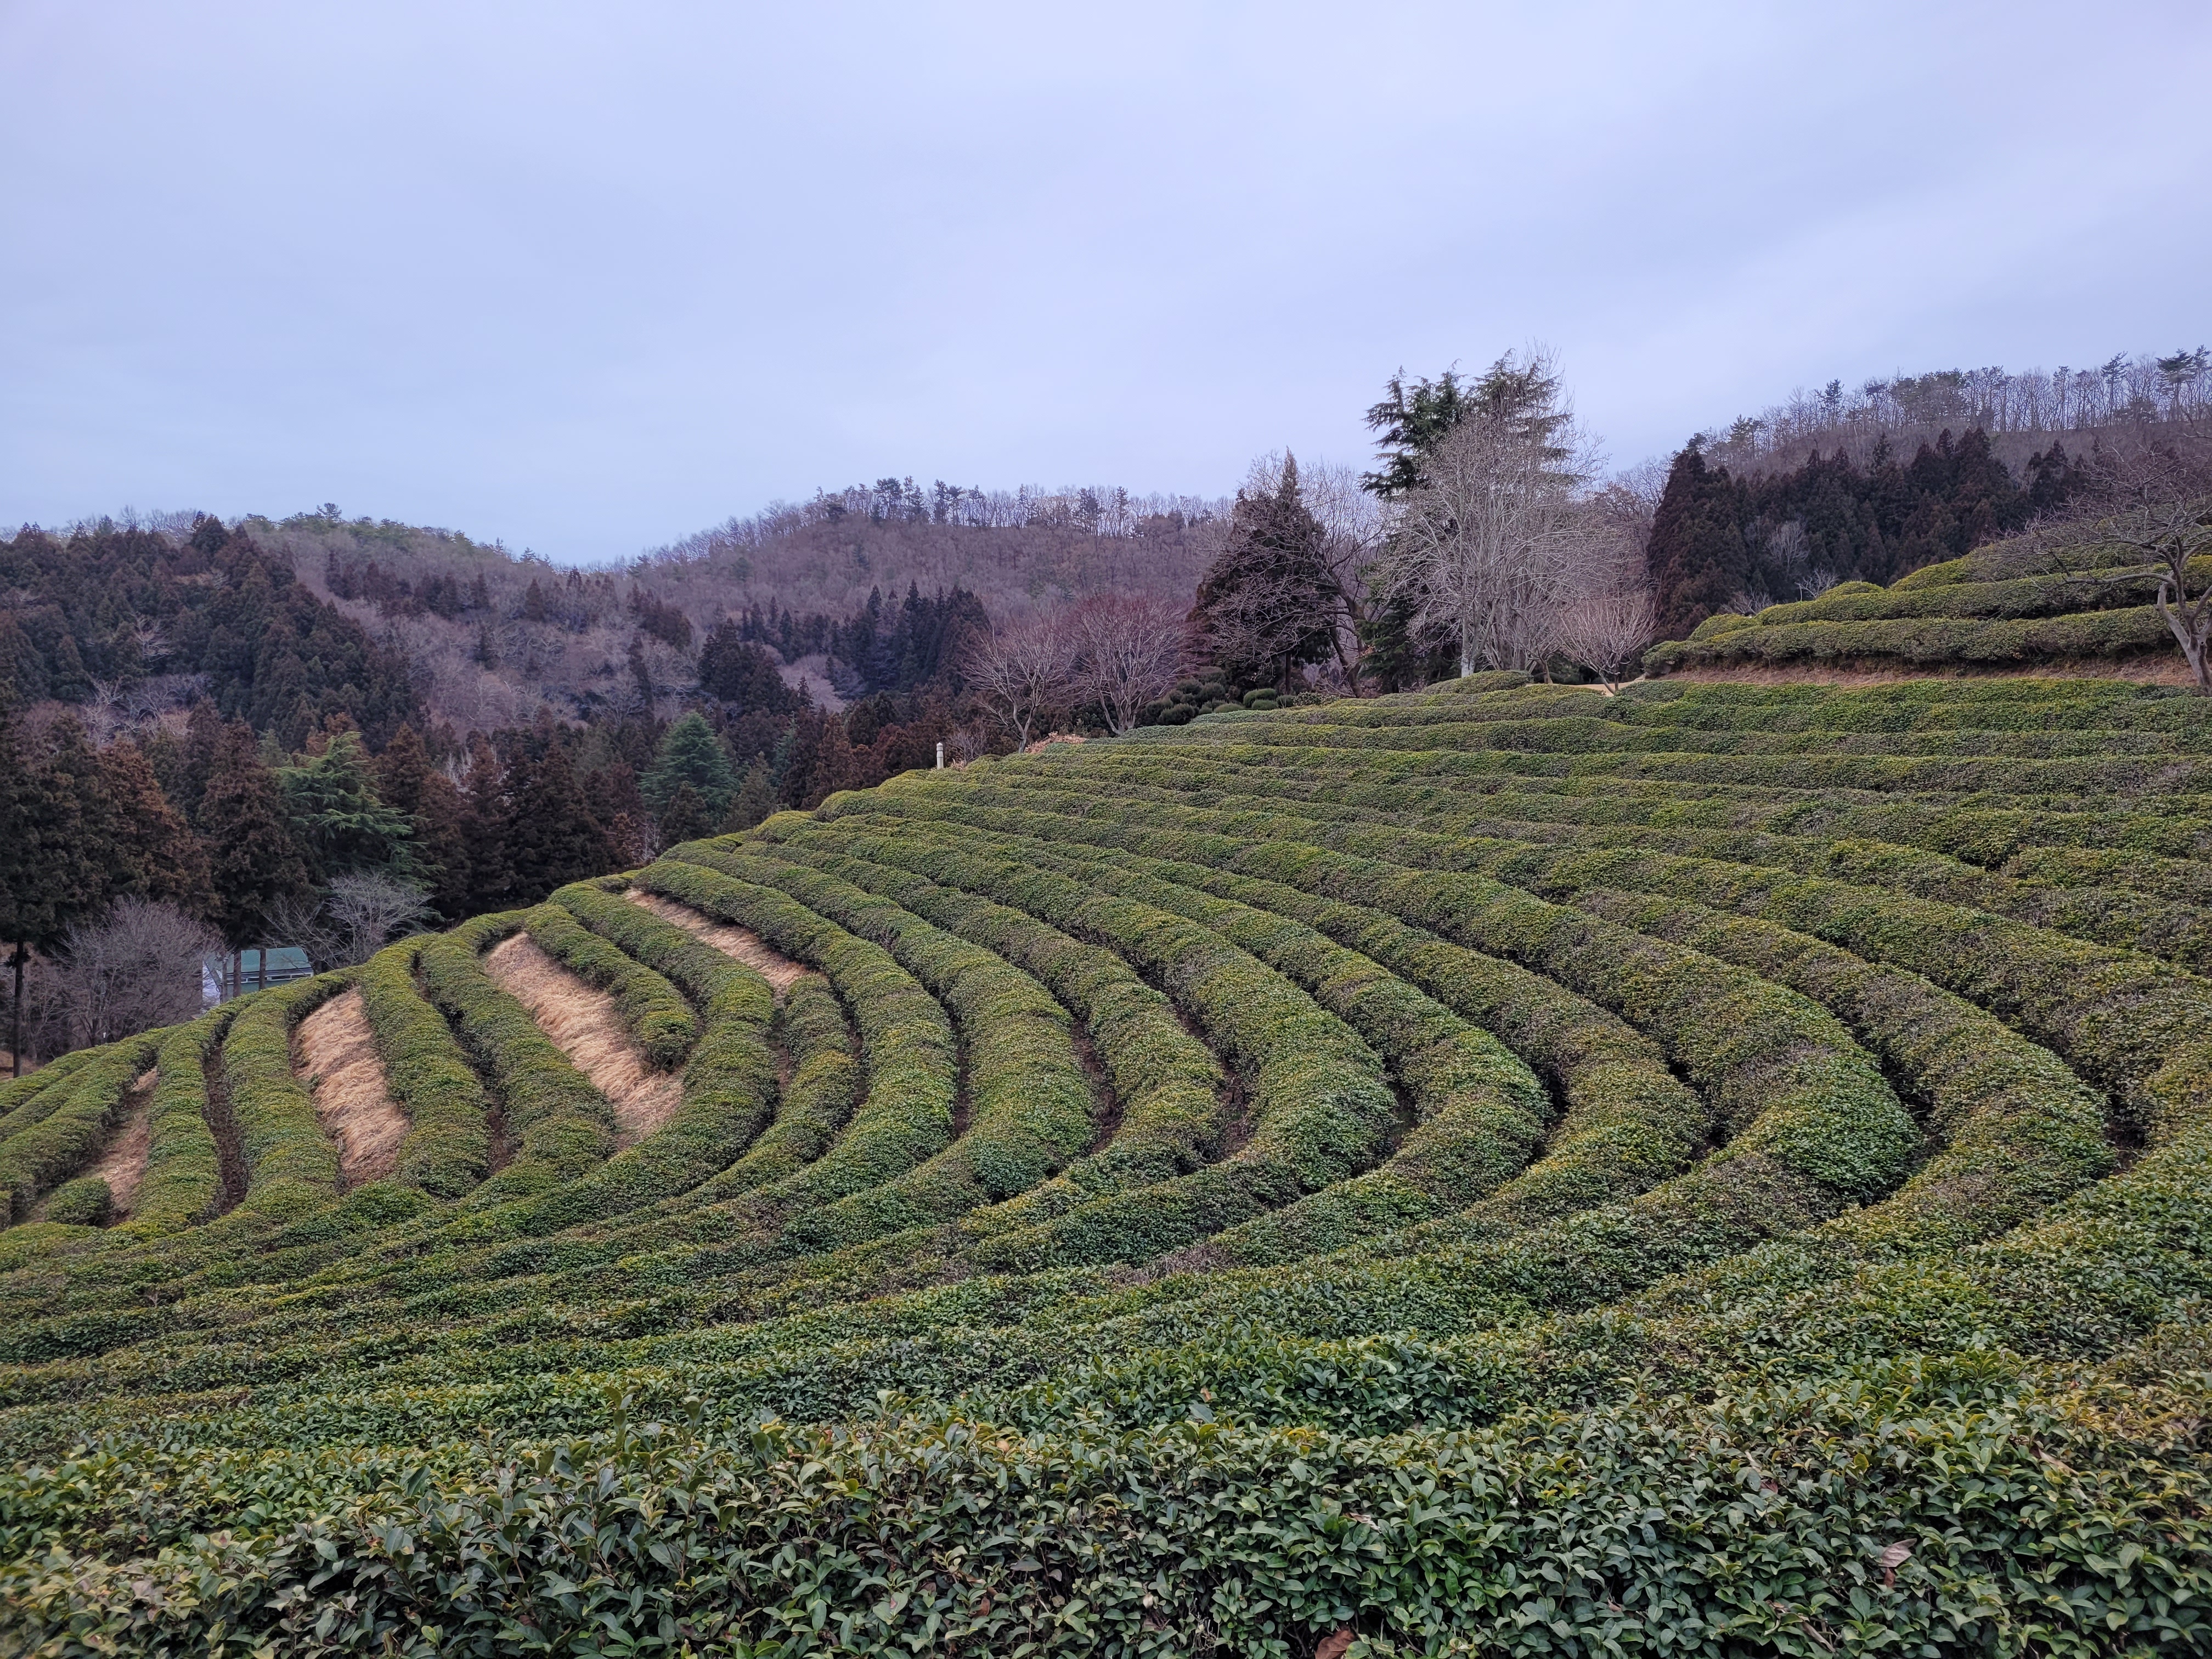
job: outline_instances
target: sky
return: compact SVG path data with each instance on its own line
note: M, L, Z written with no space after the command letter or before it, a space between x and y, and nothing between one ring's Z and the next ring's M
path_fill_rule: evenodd
M1954 367L2078 365L2210 337L2212 6L2191 4L1507 5L563 4L0 0L0 524L58 524L130 507L281 515L314 507L458 529L568 562L617 560L775 500L894 474L974 485L1121 483L1138 492L1226 494L1261 451L1363 462L1371 442L1361 416L1390 374L1480 366L1533 341L1555 350L1583 418L1623 466L1826 380Z

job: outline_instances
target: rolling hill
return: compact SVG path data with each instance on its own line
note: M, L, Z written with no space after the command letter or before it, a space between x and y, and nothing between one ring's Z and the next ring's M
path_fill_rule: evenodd
M1613 696L1494 674L1377 700L1244 711L889 781L378 956L47 1068L0 1093L0 1647L37 1653L1433 1653L2195 1652L2212 1644L2212 717L2179 689L2113 679L1922 679L1867 689L1645 682ZM1692 641L1890 625L1967 583L1927 574Z

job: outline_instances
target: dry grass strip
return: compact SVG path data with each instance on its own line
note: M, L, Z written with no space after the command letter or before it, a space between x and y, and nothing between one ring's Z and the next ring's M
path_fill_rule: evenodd
M128 1216L134 1207L136 1194L145 1171L150 1146L150 1099L159 1073L150 1069L137 1079L123 1104L123 1115L98 1161L88 1173L104 1179L110 1191L112 1218L119 1220Z
M308 1085L319 1120L339 1148L341 1181L349 1188L389 1176L396 1166L399 1146L410 1127L409 1118L391 1096L359 990L350 988L302 1019L295 1034L295 1070Z
M521 1002L544 1032L606 1098L617 1119L618 1147L626 1148L662 1127L681 1103L681 1079L676 1074L653 1072L620 1018L614 1000L573 974L524 933L517 933L495 948L484 961L493 982Z
M629 901L682 927L731 957L758 971L769 980L779 1000L799 979L813 976L816 971L776 951L749 930L713 920L672 900L633 889L627 894Z

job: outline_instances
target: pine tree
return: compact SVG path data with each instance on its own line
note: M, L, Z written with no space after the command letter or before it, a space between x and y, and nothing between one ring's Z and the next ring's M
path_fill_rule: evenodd
M737 791L738 781L727 754L709 723L696 710L688 711L672 724L660 742L653 763L639 782L646 805L658 815L666 812L679 787L688 784L695 790L710 822L720 819Z
M1325 532L1302 501L1295 459L1286 458L1276 489L1258 495L1239 491L1223 549L1200 581L1191 616L1212 662L1238 684L1273 684L1287 689L1297 667L1327 659L1336 647L1335 618L1343 599L1324 556Z
M210 920L234 950L251 946L261 937L270 907L280 897L307 889L308 872L288 829L283 798L272 769L262 762L251 726L240 720L229 726L201 805L198 828L209 851L214 902Z

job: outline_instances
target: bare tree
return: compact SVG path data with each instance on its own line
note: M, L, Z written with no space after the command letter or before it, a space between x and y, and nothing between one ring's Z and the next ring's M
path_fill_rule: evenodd
M1073 639L1062 617L1048 614L1010 625L998 626L972 644L963 672L995 722L1021 746L1028 744L1031 728L1041 714L1056 706L1066 692L1073 657Z
M1302 474L1303 493L1309 508L1323 530L1322 556L1334 583L1336 609L1334 619L1338 660L1346 685L1353 695L1361 695L1362 624L1371 622L1378 597L1368 579L1389 539L1395 516L1390 504L1366 488L1357 468L1322 460Z
M345 964L338 936L324 914L324 896L320 892L293 892L281 896L267 907L265 931L269 943L276 946L301 949L315 971L324 972Z
M1656 608L1649 588L1639 584L1607 592L1589 593L1573 601L1563 611L1557 633L1561 648L1572 659L1595 672L1608 691L1615 691L1638 663L1656 629Z
M430 911L420 890L386 874L374 871L344 874L333 879L325 906L343 951L342 962L349 964L367 960L399 932L427 919Z
M2212 450L2166 441L2127 451L2100 449L2090 463L2093 482L2067 520L2039 525L2028 534L2032 562L2065 574L2080 586L2150 586L2154 605L2188 664L2200 691L2212 692L2212 574L2201 562L2212 559ZM2115 568L2114 549L2121 550L2120 568Z
M1072 684L1078 697L1100 706L1110 732L1119 736L1134 727L1145 708L1173 690L1180 665L1183 619L1177 608L1161 599L1143 596L1097 595L1083 602L1069 618L1076 651Z
M1425 483L1407 494L1384 562L1394 587L1417 594L1421 619L1450 626L1459 634L1462 676L1483 667L1534 669L1554 648L1556 621L1571 594L1577 556L1591 543L1591 516L1578 494L1592 471L1589 459L1559 428L1543 433L1511 416L1477 414L1463 421L1425 459Z
M76 1047L113 1042L144 1030L191 1018L202 1008L201 963L222 946L212 929L170 904L127 896L118 901L102 921L71 929L64 941L56 969L56 990L65 1009L71 1042Z

